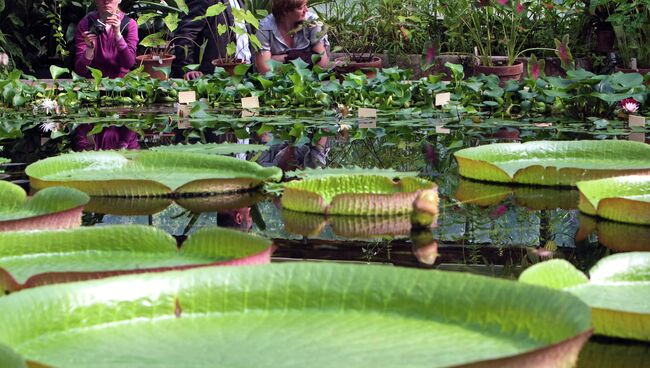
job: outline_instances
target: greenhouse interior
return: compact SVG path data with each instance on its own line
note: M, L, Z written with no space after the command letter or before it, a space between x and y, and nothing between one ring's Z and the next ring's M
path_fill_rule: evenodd
M650 0L0 0L0 368L139 367L650 367Z

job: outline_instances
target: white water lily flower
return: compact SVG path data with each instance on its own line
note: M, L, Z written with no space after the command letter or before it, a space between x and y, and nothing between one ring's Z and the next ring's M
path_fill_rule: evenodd
M50 114L50 111L55 112L59 111L58 110L58 103L54 100L47 98L42 100L39 107L45 111L45 114Z
M40 130L46 133L50 132L54 132L59 130L59 124L48 119L49 120L44 121L40 126Z

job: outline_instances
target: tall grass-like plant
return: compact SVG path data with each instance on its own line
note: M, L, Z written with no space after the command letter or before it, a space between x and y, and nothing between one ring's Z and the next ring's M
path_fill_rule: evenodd
M633 1L621 0L610 1L616 5L608 19L612 24L616 36L617 48L625 67L634 69L639 68L650 68L650 0L635 0Z
M523 2L519 0L460 0L444 7L444 16L449 18L448 24L452 27L461 29L475 44L477 53L483 65L490 66L495 65L492 56L506 56L506 65L512 65L518 57L529 51L540 50L556 51L553 48L534 48L524 49L533 31L540 20L537 13L532 11L531 2Z

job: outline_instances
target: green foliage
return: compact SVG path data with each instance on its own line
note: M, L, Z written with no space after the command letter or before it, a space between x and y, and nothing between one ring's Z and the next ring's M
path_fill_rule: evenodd
M143 351L156 353L147 355L147 365L214 365L272 367L299 367L309 360L311 367L350 366L370 367L407 365L415 367L452 366L504 358L516 358L523 353L538 354L535 358L546 359L544 347L562 343L588 330L590 323L588 307L570 294L509 281L460 273L366 265L312 264L303 262L250 267L199 268L186 271L119 277L81 283L71 283L23 291L0 299L0 341L30 360L51 366L90 365L97 366L138 365ZM577 359L578 348L554 357L558 366L568 366ZM161 349L161 335L173 338L175 349ZM387 332L370 343L365 337L377 335L377 331ZM281 354L298 343L304 348ZM450 336L463 342L449 344Z

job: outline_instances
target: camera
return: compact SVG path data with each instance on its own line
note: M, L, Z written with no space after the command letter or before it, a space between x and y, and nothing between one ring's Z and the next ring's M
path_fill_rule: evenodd
M89 32L98 36L106 32L106 24L100 20L98 19L93 22L89 28Z

